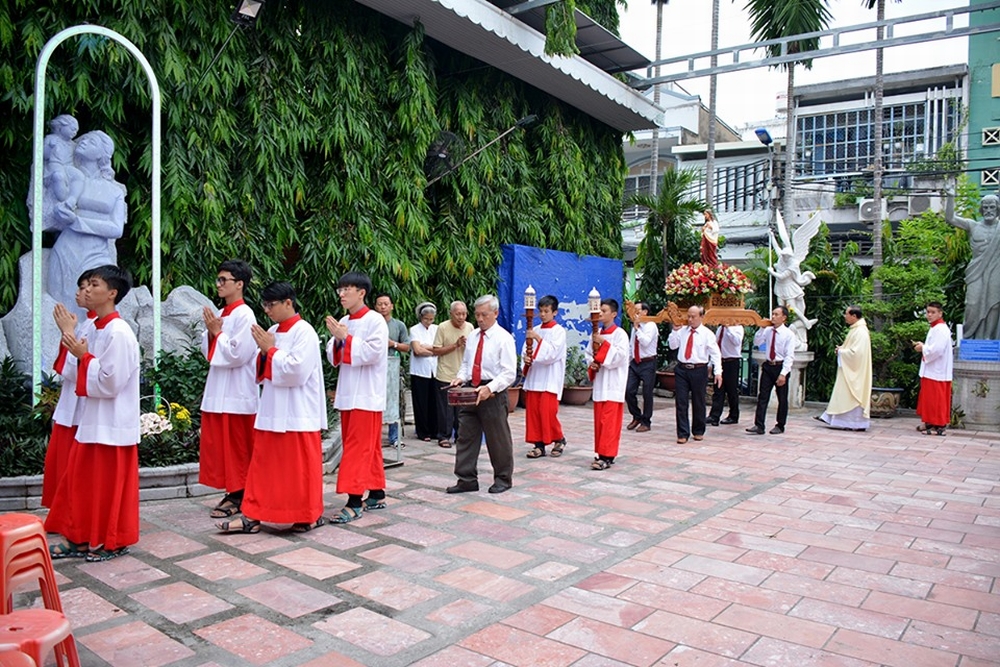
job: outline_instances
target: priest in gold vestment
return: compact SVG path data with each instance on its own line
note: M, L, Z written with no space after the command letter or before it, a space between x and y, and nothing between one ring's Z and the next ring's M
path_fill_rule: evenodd
M871 399L872 377L872 364L870 334L859 306L848 306L843 317L849 326L848 334L843 344L837 347L838 370L834 387L827 409L818 419L835 428L853 430L866 430L870 424L869 412Z

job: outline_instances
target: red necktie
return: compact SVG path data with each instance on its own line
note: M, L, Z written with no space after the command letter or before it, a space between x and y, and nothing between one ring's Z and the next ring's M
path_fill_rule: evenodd
M479 342L476 351L473 364L471 381L473 385L478 387L482 378L482 360L484 343L486 336L484 332L480 332Z
M772 328L772 337L770 345L769 360L774 361L776 357L775 351L776 337L776 328Z
M689 328L689 336L686 344L685 351L685 362L690 363L693 350L694 338L694 330Z
M723 339L725 328L725 326L720 326L718 331L717 340L717 345L720 346L720 350L721 348L721 344Z
M637 325L634 333L635 337L634 344L634 358L636 363L640 363L641 360L638 336L638 325Z

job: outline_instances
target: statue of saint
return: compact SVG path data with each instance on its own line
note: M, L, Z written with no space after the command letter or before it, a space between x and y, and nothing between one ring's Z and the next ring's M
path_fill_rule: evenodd
M85 270L108 264L116 264L117 255L114 241L123 234L127 213L125 185L115 181L111 161L114 150L113 140L105 133L99 130L86 133L76 140L73 150L73 164L64 169L65 179L54 177L51 189L46 182L47 195L50 190L55 199L49 229L59 230L59 235L52 248L47 274L47 291L59 303L69 306L74 303L78 276ZM61 152L66 146L57 146Z
M980 203L981 222L957 216L954 210L954 189L949 187L945 204L945 218L948 223L967 231L973 256L966 269L966 295L963 337L970 339L1000 339L1000 235L997 222L1000 211L1000 197L993 195L983 196Z
M701 262L702 264L713 268L719 266L718 255L718 240L720 228L719 224L709 209L703 212L704 218L700 248Z

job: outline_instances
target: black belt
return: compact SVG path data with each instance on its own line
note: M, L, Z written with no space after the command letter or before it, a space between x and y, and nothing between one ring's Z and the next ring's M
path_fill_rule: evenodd
M743 357L723 357L722 360L725 361L741 361Z
M703 368L707 367L707 363L693 363L695 364L687 363L680 363L678 365L686 369L690 369Z
M775 365L783 365L783 361L782 359L778 359L776 360L765 360L764 362L765 364L774 366Z
M640 358L637 363L643 363L651 361L654 361L658 358L655 356L649 356L651 357ZM634 356L633 359L634 361Z

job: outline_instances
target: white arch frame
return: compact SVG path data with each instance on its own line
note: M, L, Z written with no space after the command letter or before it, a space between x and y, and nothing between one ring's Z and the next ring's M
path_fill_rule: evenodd
M161 149L161 95L156 77L147 59L131 41L115 31L97 25L79 25L62 30L50 39L41 50L36 68L34 99L32 190L33 211L32 216L32 380L36 402L42 376L41 362L42 352L42 248L43 154L45 95L45 75L50 56L61 43L74 36L84 34L102 35L121 44L139 61L149 80L152 103L152 187L151 192L152 238L153 355L155 365L161 346L161 231L160 227Z

